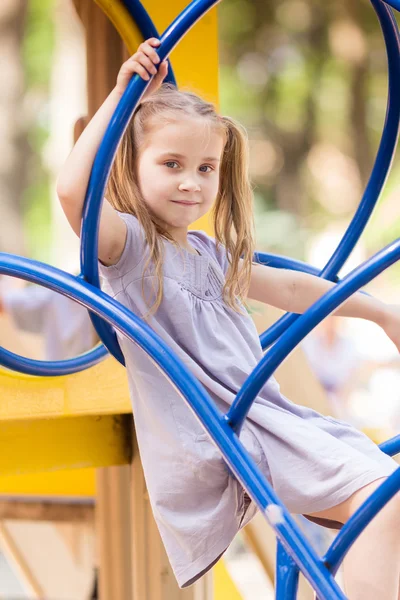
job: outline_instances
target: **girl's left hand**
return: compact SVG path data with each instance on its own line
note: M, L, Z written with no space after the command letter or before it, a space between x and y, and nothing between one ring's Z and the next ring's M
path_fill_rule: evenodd
M400 306L394 305L388 305L385 313L383 321L381 325L383 329L387 335L395 345L400 353Z

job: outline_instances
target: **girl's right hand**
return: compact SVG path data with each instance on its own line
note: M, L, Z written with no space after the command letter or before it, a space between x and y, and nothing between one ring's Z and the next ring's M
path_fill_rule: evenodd
M118 93L123 94L130 80L134 74L138 74L143 80L148 81L151 75L155 75L146 91L145 97L155 92L161 85L168 72L168 61L164 60L159 66L157 71L156 65L161 61L155 49L160 45L160 41L156 38L151 38L140 44L136 53L127 60L122 66L119 72L117 79L116 89Z

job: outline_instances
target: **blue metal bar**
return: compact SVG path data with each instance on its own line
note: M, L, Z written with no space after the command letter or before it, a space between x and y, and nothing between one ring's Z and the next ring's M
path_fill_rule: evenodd
M276 369L287 356L295 347L314 327L361 287L365 285L400 258L400 238L377 253L363 264L351 272L308 309L280 338L261 360L248 377L239 391L226 416L227 421L234 430L238 433L252 404L253 400Z
M352 545L365 528L376 515L390 500L400 489L400 467L390 475L371 495L343 526L328 550L323 560L333 574L337 572L338 567Z
M108 354L107 350L102 344L86 353L77 357L71 359L56 361L45 361L26 358L18 355L4 348L0 348L0 363L3 367L26 374L40 376L63 376L84 370L96 365L103 360ZM308 272L315 274L314 268L302 262L271 254L263 253L257 253L256 260L262 264L266 263L270 266Z
M400 0L383 0L384 2L390 6L398 11L400 11Z
M60 293L79 303L102 318L108 320L110 324L146 352L166 375L186 401L221 452L227 464L262 512L276 532L284 547L316 590L322 600L345 600L344 596L326 567L302 534L299 528L266 479L250 457L237 436L232 430L205 389L187 367L149 326L121 304L89 283L48 265L13 255L0 253L0 274L16 277L41 285Z
M391 439L384 442L379 445L379 447L381 451L388 455L393 456L400 453L400 434Z
M16 354L0 346L0 365L12 370L30 375L39 376L61 376L70 374L84 370L93 366L104 360L108 353L107 349L101 344L87 352L74 358L56 361L46 361L27 358ZM35 265L35 260L30 262Z
M112 162L116 152L119 142L136 107L151 80L145 81L136 74L129 83L116 109L104 136L94 161L88 186L83 213L83 220L81 240L81 270L86 280L100 288L98 265L98 235L101 209L104 193ZM160 38L161 43L157 51L161 60L164 60L187 32L204 14L217 4L218 0L193 0L172 23ZM92 321L100 338L108 349L120 363L124 365L124 358L118 344L115 334L110 326L93 316Z
M361 235L375 206L388 175L397 144L400 116L400 81L399 77L400 67L399 33L396 21L390 8L378 0L371 0L381 26L386 46L389 71L387 112L382 136L373 169L365 191L359 206L349 226L337 248L319 276L333 281L346 261ZM260 336L261 346L265 349L275 342L290 325L294 323L298 315L287 313ZM399 4L400 0L394 0Z
M275 594L276 600L296 600L297 596L299 577L299 571L295 562L287 552L278 539L277 540L276 561Z
M67 375L81 371L93 366L104 360L108 353L107 349L103 345L99 345L88 352L76 357L70 359L48 362L50 361L36 360L20 356L0 346L0 363L3 367L26 374L38 376L60 376Z
M124 5L139 29L144 39L147 39L153 37L159 39L159 34L157 29L151 18L146 10L140 0L123 0ZM170 83L176 86L176 81L171 64L170 62L168 73L165 82Z

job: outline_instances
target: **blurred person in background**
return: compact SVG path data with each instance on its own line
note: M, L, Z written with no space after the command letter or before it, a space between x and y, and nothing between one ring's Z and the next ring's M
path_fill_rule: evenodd
M333 416L346 421L352 420L348 404L349 395L354 387L360 369L364 361L355 343L349 336L342 333L337 317L327 317L303 342L302 346L311 367L318 380L326 392Z
M9 316L16 327L23 331L43 336L44 344L44 359L53 361L68 359L88 351L99 341L90 320L88 311L82 306L66 297L47 288L34 285L28 285L22 288L11 287L3 277L1 281L0 294L0 315L5 314Z

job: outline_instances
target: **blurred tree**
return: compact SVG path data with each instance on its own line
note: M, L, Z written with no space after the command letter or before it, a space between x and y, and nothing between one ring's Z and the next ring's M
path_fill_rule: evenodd
M25 116L27 132L31 153L28 165L26 185L23 192L23 214L27 243L27 251L31 257L44 260L49 260L50 230L51 213L50 206L50 175L48 167L45 163L44 149L50 133L49 99L51 74L54 52L54 20L55 0L29 0L28 6L23 44L23 63L26 81L25 100Z
M27 11L27 0L3 0L0 4L0 46L2 59L0 73L0 195L2 222L2 227L0 237L0 250L19 253L23 252L25 247L22 225L20 217L22 206L21 202L22 192L26 184L26 174L30 151L27 141L23 107L24 97L24 72L21 51L25 20Z
M252 177L256 187L256 200L259 207L292 213L300 224L319 228L334 218L350 219L358 203L370 173L383 126L387 91L386 82L387 67L384 45L379 24L370 3L364 0L275 0L224 0L220 6L221 78L221 102L223 110L242 121L249 131Z

